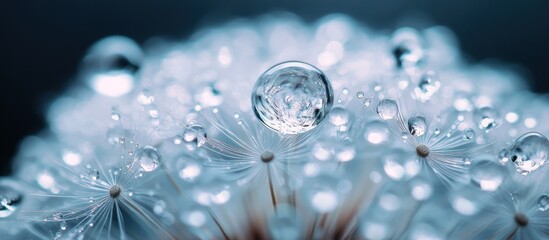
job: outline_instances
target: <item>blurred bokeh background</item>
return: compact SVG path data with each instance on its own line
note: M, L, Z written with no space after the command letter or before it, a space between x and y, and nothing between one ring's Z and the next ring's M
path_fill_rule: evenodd
M38 0L22 0L18 1L1 1L0 6L1 35L0 40L0 79L3 87L0 96L1 114L0 137L2 145L0 153L0 175L9 174L11 159L16 152L20 141L27 135L36 133L45 127L43 112L48 103L63 91L76 73L77 68L88 47L98 39L111 35L125 35L141 43L153 37L161 37L183 40L198 29L240 17L252 17L275 11L291 11L309 23L329 13L346 13L370 28L392 30L397 27L408 25L418 27L443 24L453 30L458 38L463 52L471 62L500 61L524 75L534 91L540 93L549 93L549 26L548 1L538 0L521 1L513 0L462 0L458 1L442 0L398 0L380 1L368 0L348 1L319 0L311 1L279 0L267 1L247 0L235 1L213 0L188 1L104 0L83 1L65 0L48 1Z

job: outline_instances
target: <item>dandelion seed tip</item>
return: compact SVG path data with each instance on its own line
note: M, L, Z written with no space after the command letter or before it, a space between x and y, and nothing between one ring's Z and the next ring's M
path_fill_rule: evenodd
M266 151L262 153L260 157L263 162L268 163L272 161L275 157L274 153L273 153L269 151Z
M116 198L119 197L122 191L121 187L118 185L115 185L111 186L109 190L109 194L112 198Z
M430 151L429 147L423 144L416 146L416 152L419 156L424 158L428 156L430 152Z
M523 227L527 226L529 221L528 217L525 214L521 213L516 213L514 219L518 226Z

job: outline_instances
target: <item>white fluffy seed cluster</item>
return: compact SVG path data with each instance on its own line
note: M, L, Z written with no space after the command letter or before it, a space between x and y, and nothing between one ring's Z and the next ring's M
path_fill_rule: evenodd
M275 14L203 30L184 41L151 40L142 47L126 37L114 36L103 39L94 44L84 58L73 86L52 103L47 113L49 128L24 140L14 163L14 175L0 179L0 235L12 239L478 239L549 239L549 173L544 164L549 156L549 126L542 123L549 118L549 100L528 91L520 77L502 66L469 63L464 60L450 30L437 26L424 29L400 28L389 34L365 27L344 15L330 15L308 25L291 14Z

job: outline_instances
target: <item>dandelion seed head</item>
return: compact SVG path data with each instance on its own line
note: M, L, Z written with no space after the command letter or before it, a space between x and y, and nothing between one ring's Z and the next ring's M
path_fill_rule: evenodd
M270 151L266 151L262 153L260 157L262 162L268 163L275 159L275 155L271 152Z
M109 188L109 193L110 197L114 199L119 197L122 192L122 188L118 185L114 185Z
M429 147L423 144L421 144L416 147L416 152L418 156L425 158L429 156L430 151Z
M529 221L527 216L522 213L518 212L520 213L516 213L514 217L516 224L521 227L526 227L528 225Z

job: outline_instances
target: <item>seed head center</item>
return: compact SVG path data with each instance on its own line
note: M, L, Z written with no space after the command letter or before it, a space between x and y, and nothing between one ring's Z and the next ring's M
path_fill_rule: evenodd
M515 217L515 222L516 222L518 226L523 227L527 226L529 221L528 217L522 213L516 213L514 219Z
M273 153L269 151L266 151L262 153L260 157L263 162L268 163L272 161L275 157L274 153Z
M109 194L112 198L116 198L120 196L122 190L120 186L118 185L115 185L111 186L109 190Z
M416 146L416 152L419 156L424 158L428 156L430 152L430 151L429 147L423 144Z

